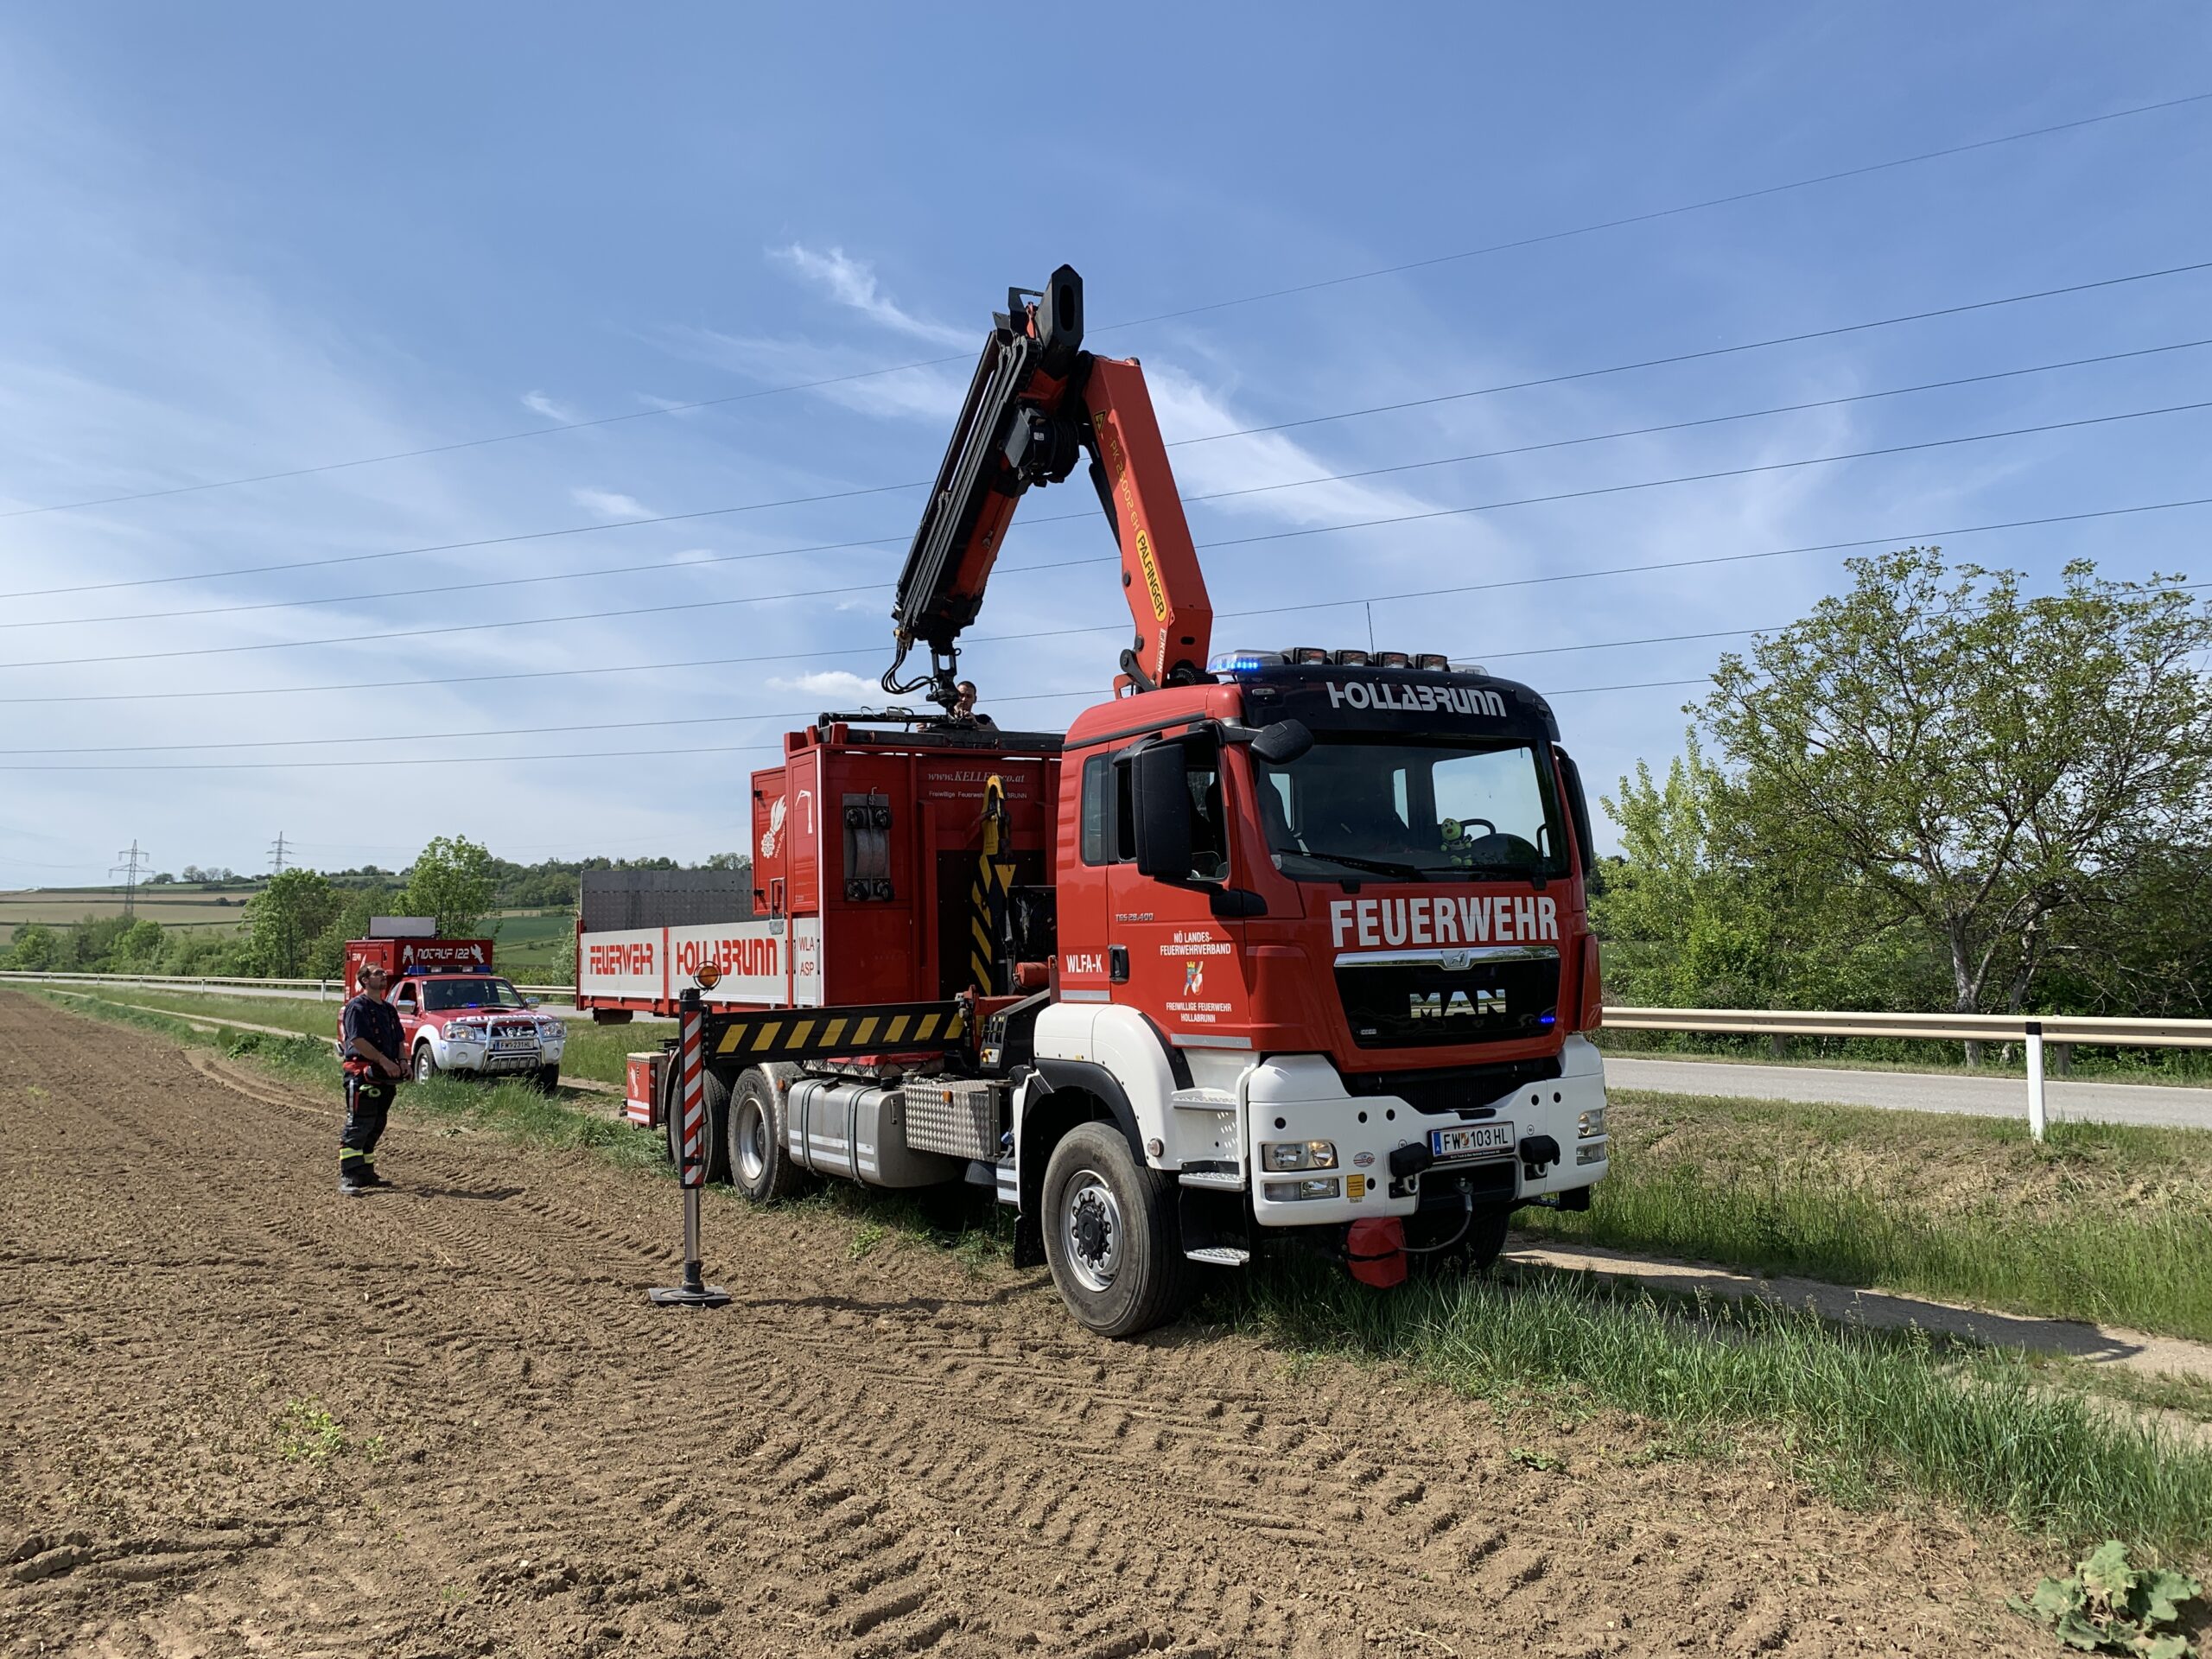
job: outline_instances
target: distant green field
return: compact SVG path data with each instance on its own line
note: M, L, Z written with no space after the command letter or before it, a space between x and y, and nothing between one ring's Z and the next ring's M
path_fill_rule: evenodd
M154 920L164 927L222 932L236 931L243 918L245 904L252 891L238 887L212 891L195 884L175 883L139 888L133 912L139 918ZM124 911L124 894L118 887L48 888L0 891L0 934L29 922L66 926L91 917L99 919L120 915Z
M508 976L550 983L561 947L573 936L574 912L565 908L543 911L506 911L496 915L495 962Z

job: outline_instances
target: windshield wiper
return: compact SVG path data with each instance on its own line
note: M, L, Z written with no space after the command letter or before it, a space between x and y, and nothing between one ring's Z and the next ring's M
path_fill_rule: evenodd
M1287 850L1297 855L1336 862L1351 868L1408 880L1426 879L1432 873L1416 866L1402 862L1370 859L1336 852L1294 849Z

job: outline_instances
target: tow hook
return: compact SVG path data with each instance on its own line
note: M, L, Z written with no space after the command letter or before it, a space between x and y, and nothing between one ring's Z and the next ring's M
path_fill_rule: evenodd
M1545 1135L1524 1136L1520 1141L1518 1149L1527 1179L1532 1181L1540 1179L1548 1166L1560 1161L1561 1155L1560 1146L1554 1137Z
M1389 1154L1389 1166L1392 1179L1388 1189L1388 1196L1394 1198L1409 1196L1414 1190L1413 1180L1435 1163L1434 1154L1427 1145L1418 1142L1406 1142L1394 1148Z

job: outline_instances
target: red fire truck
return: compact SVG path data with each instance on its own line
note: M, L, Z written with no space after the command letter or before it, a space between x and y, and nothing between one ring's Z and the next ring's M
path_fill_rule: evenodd
M348 1001L357 993L362 968L378 966L391 977L387 995L401 1020L404 1063L412 1079L426 1083L444 1072L488 1077L527 1077L549 1094L556 1087L566 1040L566 1025L557 1017L536 1012L536 1004L493 970L493 940L437 938L429 918L394 918L372 921L372 938L348 941L344 949L345 992Z
M1081 279L1064 266L1040 293L1014 290L988 341L895 595L892 695L923 691L944 711L824 712L749 787L755 852L752 915L718 925L579 932L576 1000L612 1017L673 1010L685 986L704 978L714 1175L768 1201L821 1174L894 1188L972 1181L1016 1208L1016 1260L1046 1262L1073 1316L1096 1332L1126 1336L1173 1317L1196 1263L1243 1264L1268 1239L1294 1236L1338 1255L1366 1282L1396 1283L1412 1260L1487 1263L1518 1206L1580 1209L1608 1166L1598 954L1584 906L1592 836L1581 781L1537 692L1437 654L1305 647L1211 653L1211 607L1139 365L1083 352ZM1001 731L958 712L957 637L974 620L1014 510L1027 490L1063 481L1084 461L1118 543L1135 636L1110 696L1060 734ZM672 1117L664 1056L635 1056L631 1115L643 1123ZM899 679L918 643L930 668Z

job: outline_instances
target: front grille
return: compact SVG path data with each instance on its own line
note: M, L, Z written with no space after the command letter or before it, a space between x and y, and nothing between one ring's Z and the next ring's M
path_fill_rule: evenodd
M535 1037L536 1027L530 1024L514 1023L494 1025L491 1030L491 1035L495 1039L503 1039Z
M1560 962L1554 950L1493 955L1464 951L1393 952L1338 957L1335 976L1354 1043L1363 1048L1448 1046L1527 1039L1549 1033L1556 1024Z
M1465 1113L1485 1107L1524 1088L1559 1077L1563 1071L1559 1057L1552 1057L1509 1063L1425 1070L1345 1074L1344 1079L1348 1093L1359 1096L1392 1096L1404 1100L1416 1111L1426 1114Z

